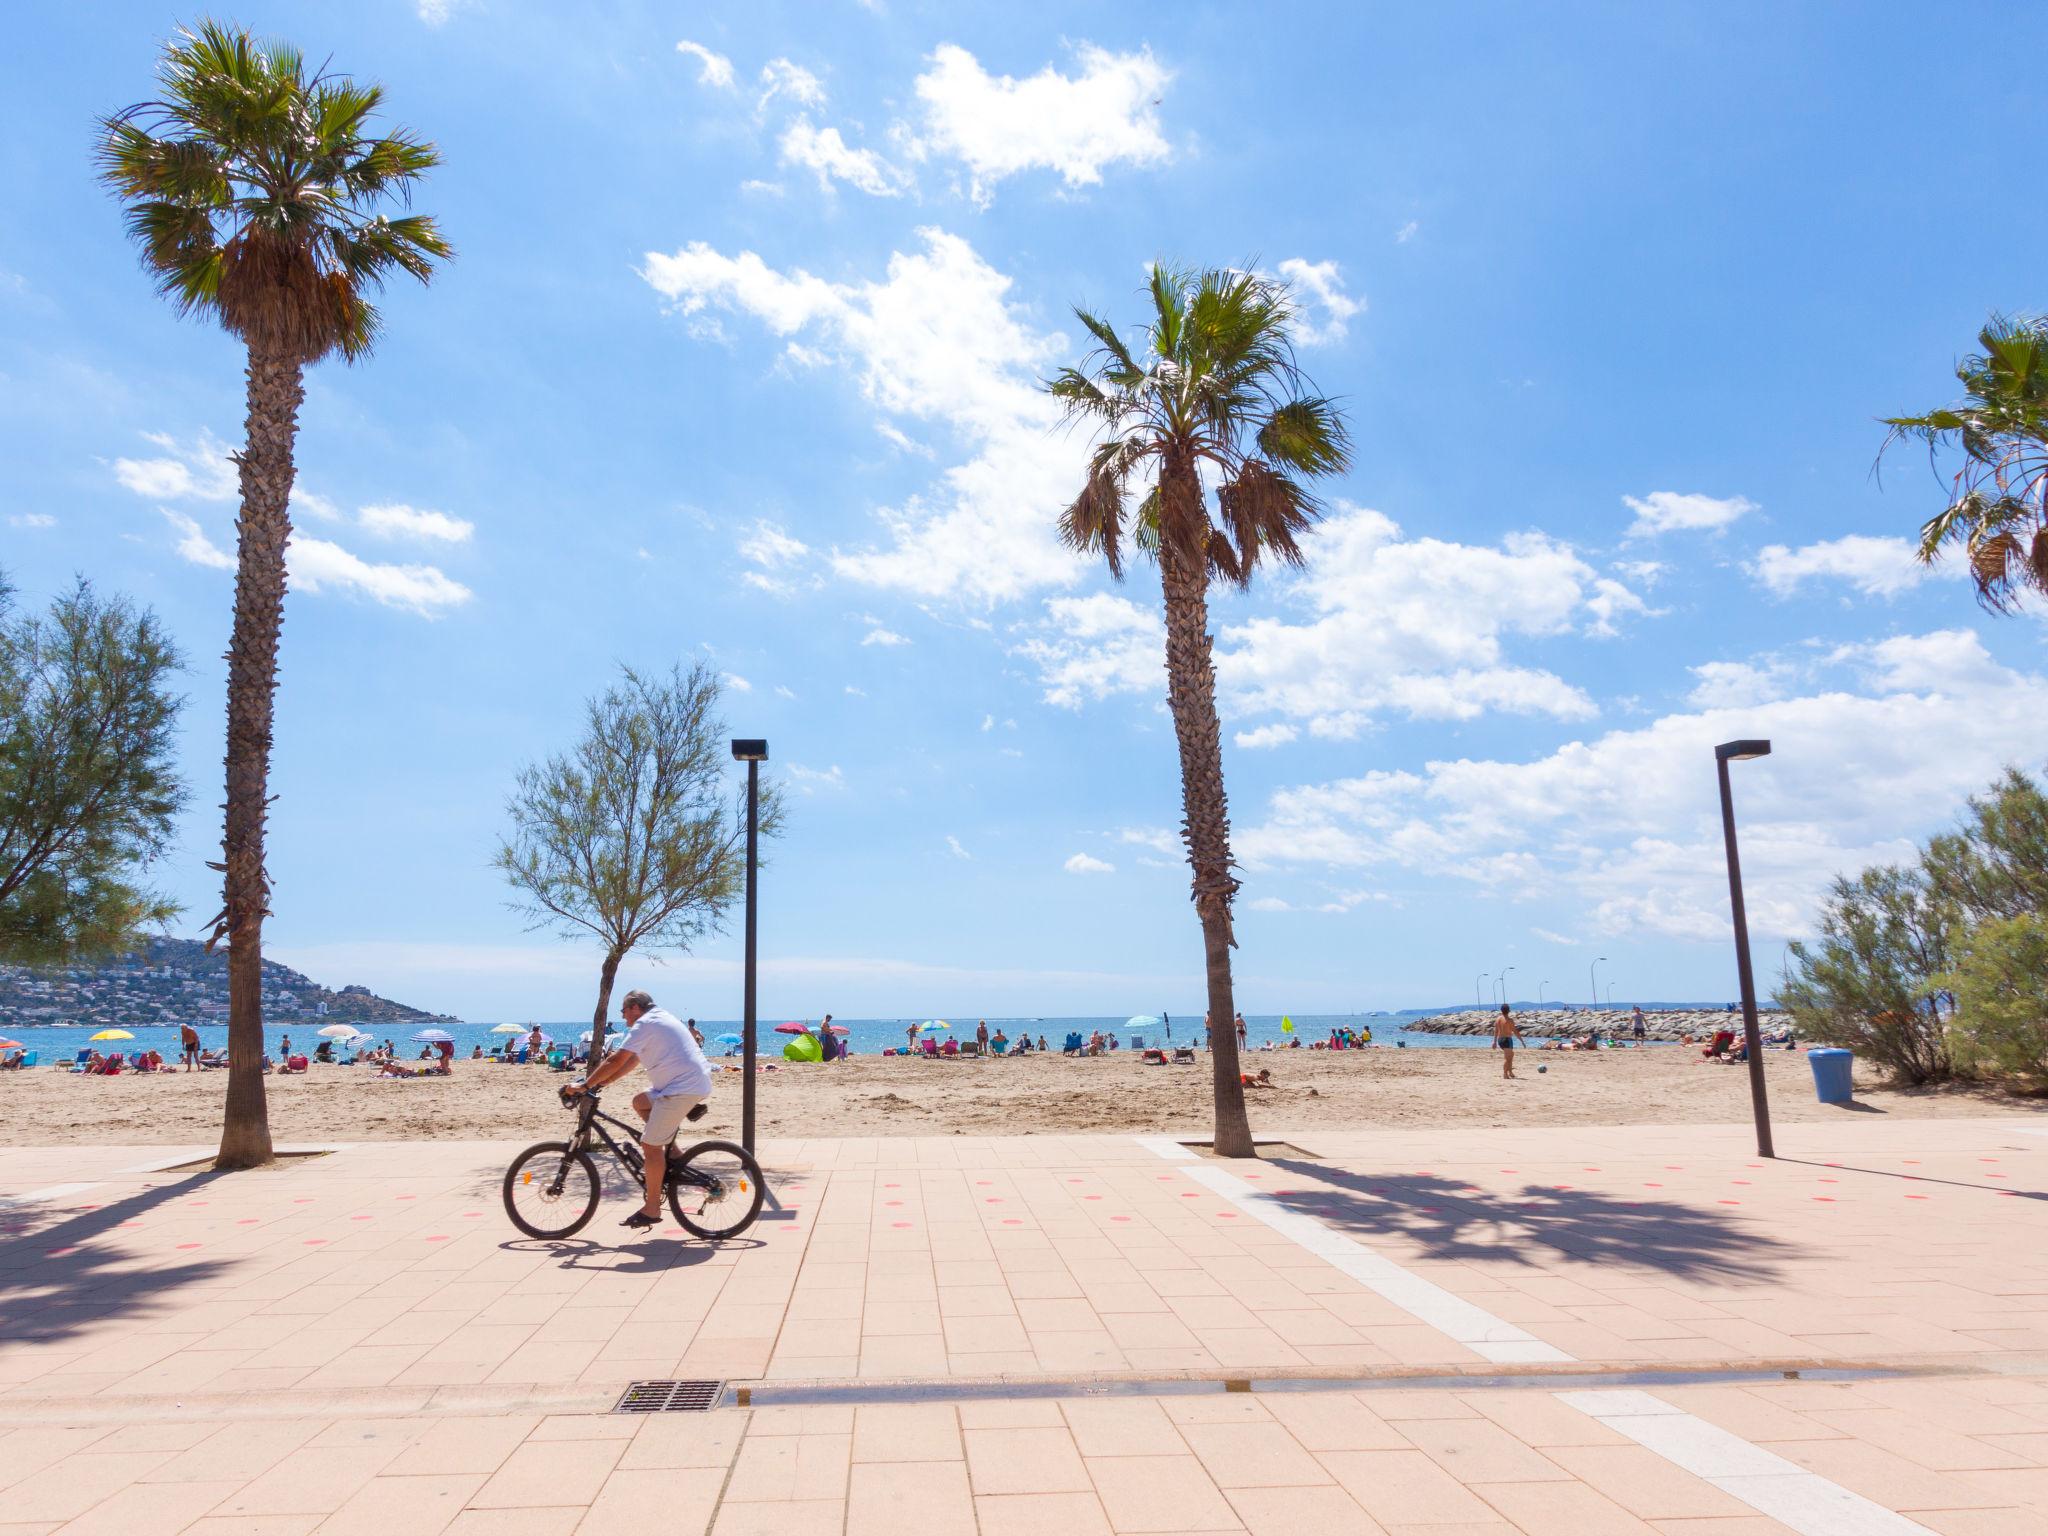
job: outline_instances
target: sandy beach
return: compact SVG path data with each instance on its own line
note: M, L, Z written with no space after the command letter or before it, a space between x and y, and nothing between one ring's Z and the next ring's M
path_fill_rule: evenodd
M1642 1050L1517 1053L1519 1082L1501 1082L1497 1055L1477 1049L1253 1052L1248 1064L1272 1070L1277 1086L1252 1093L1254 1128L1618 1125L1741 1122L1749 1116L1746 1069L1706 1061L1684 1046ZM1052 1055L980 1061L858 1057L832 1067L784 1068L760 1075L760 1133L770 1137L1083 1132L1203 1133L1209 1125L1209 1067L1147 1067L1131 1056L1076 1060ZM272 1129L280 1142L547 1137L562 1132L569 1118L553 1095L565 1078L548 1070L464 1062L447 1079L379 1080L365 1069L334 1067L269 1080ZM0 1128L9 1144L206 1142L217 1134L225 1072L101 1078L33 1070L0 1075ZM1859 1109L1817 1104L1805 1054L1775 1051L1766 1055L1775 1118L1793 1123L1873 1113L1905 1118L1998 1114L2048 1115L2048 1103L1985 1089L1893 1090L1859 1066ZM701 1135L732 1134L740 1117L740 1075L722 1070ZM612 1095L623 1112L630 1094Z

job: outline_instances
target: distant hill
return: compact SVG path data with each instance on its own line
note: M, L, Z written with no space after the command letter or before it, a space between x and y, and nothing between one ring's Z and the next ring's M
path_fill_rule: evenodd
M186 1022L225 1022L228 1008L227 954L224 948L210 954L196 941L151 937L131 956L94 965L44 969L0 965L0 1028L91 1022L110 1025ZM358 1022L383 1025L455 1021L450 1016L438 1015L377 996L359 984L331 990L287 966L266 959L262 968L265 1019L270 1023Z

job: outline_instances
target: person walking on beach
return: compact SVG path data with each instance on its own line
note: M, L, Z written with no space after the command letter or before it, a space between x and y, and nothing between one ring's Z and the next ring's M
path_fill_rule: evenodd
M985 1018L978 1023L976 1035L977 1045L977 1054L984 1056L989 1055L990 1032Z
M1505 1001L1493 1023L1493 1044L1502 1054L1504 1080L1515 1080L1514 1053L1516 1040L1521 1039L1526 1042Z
M632 1107L645 1121L641 1137L645 1179L645 1204L621 1224L638 1231L658 1225L668 1148L688 1113L711 1096L712 1080L707 1062L687 1026L657 1006L645 990L632 990L621 1000L621 1013L631 1030L622 1043L608 1054L586 1081L569 1085L563 1093L570 1099L611 1082L644 1063L650 1080L649 1090L635 1095Z
M201 1045L200 1037L192 1024L188 1022L181 1026L181 1047L184 1069L187 1073L198 1067L200 1059Z
M1642 1046L1646 1039L1646 1020L1640 1005L1635 1005L1632 1010L1632 1033L1634 1041L1638 1046Z

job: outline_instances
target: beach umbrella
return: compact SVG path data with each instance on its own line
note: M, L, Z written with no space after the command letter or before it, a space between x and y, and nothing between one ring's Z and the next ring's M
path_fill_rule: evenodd
M90 1041L131 1040L135 1038L131 1032L120 1029L106 1029L89 1036Z
M850 1033L849 1027L835 1023L824 1027L826 1031L833 1034L844 1036Z
M447 1032L433 1029L418 1031L411 1038L413 1042L434 1044L445 1043L453 1043L453 1036Z
M921 1031L930 1030L945 1030L951 1027L947 1021L941 1020L929 1020L918 1026Z
M26 1049L23 1043L17 1040L9 1039L0 1039L0 1049Z
M353 1038L362 1032L351 1025L340 1022L319 1028L317 1036L344 1040Z
M1155 1027L1161 1025L1161 1020L1155 1016L1144 1015L1129 1018L1126 1022L1126 1028L1140 1028Z
M490 1033L495 1034L522 1034L527 1032L520 1026L512 1023L502 1023L493 1027Z
M787 1022L776 1027L774 1032L791 1035L809 1034L809 1027L805 1024L793 1022Z

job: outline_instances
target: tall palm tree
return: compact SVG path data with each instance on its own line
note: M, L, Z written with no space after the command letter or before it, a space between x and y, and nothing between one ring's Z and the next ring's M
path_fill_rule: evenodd
M217 1167L240 1169L270 1160L271 1144L262 1076L261 937L269 886L264 860L269 764L298 414L306 366L336 352L351 362L368 353L380 323L368 296L396 271L425 281L450 250L430 217L381 213L388 199L409 200L413 184L440 161L434 146L402 131L378 135L369 128L383 90L307 66L298 50L209 21L167 43L158 73L162 96L103 119L98 153L101 177L127 205L126 224L161 292L179 311L212 318L247 347L246 442L239 455L238 561L228 675L223 908L210 939L229 943L231 1069Z
M1212 578L1245 589L1262 559L1300 566L1299 539L1321 512L1306 483L1345 470L1350 447L1343 417L1333 402L1317 394L1297 364L1289 333L1296 315L1287 288L1254 274L1225 269L1196 272L1155 267L1148 290L1152 313L1134 343L1085 309L1075 314L1098 343L1079 368L1064 368L1047 387L1073 420L1089 423L1096 432L1085 485L1061 518L1061 536L1072 548L1100 556L1114 578L1123 580L1127 545L1156 558L1163 586L1168 694L1181 764L1184 838L1192 873L1192 897L1203 932L1216 1111L1213 1150L1227 1157L1253 1156L1234 1031L1232 903L1240 883L1233 872L1207 603Z
M1995 612L2010 613L2028 590L2048 596L2048 318L1993 316L1978 338L1983 352L1966 357L1955 370L1966 396L1956 404L1921 415L1884 419L1891 430L1885 446L1904 437L1926 443L1932 457L1942 446L1960 448L1964 461L1951 482L1950 505L1923 526L1918 554L1922 562L1932 564L1950 543L1963 546L1980 602Z

